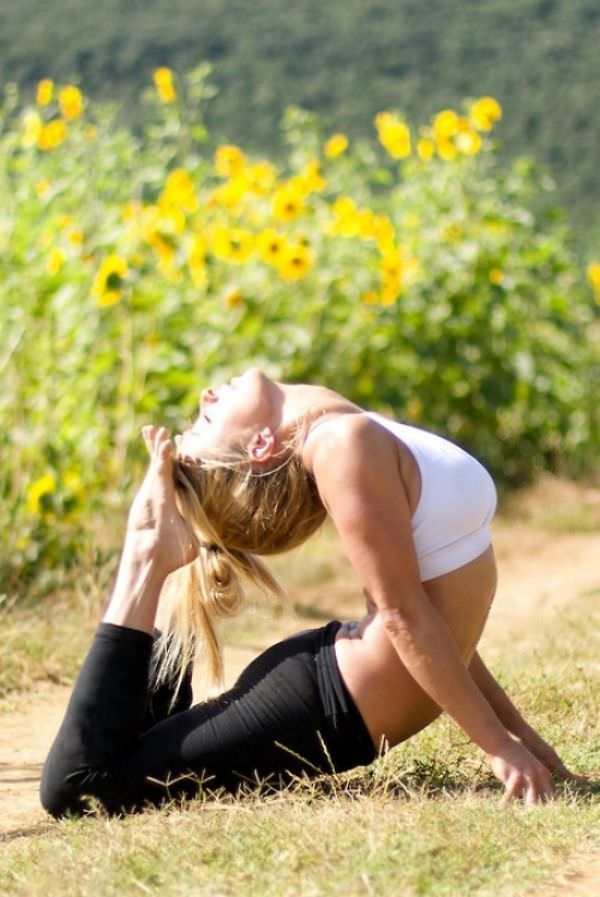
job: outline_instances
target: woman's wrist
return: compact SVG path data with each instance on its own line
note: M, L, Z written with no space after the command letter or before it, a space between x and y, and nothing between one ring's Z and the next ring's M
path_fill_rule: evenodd
M160 594L167 576L158 552L154 551L151 541L128 534L125 542L115 585L103 621L152 633Z
M126 533L119 568L126 567L131 569L145 567L151 568L154 575L162 575L166 578L168 573L166 561L163 557L164 550L155 532L140 530L128 530Z
M514 750L515 746L521 743L506 729L502 725L501 730L490 733L488 738L480 745L486 754L491 757L498 756L503 756L508 752Z

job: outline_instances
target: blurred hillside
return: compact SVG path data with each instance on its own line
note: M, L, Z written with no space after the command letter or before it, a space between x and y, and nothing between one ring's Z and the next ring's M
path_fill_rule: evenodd
M506 112L497 136L503 154L532 154L549 168L558 187L557 202L565 204L582 245L590 247L600 234L598 152L600 141L600 118L597 113L600 85L600 4L595 0L406 0L387 3L376 0L298 0L293 5L276 0L201 0L105 0L97 5L87 0L19 0L18 5L0 0L0 80L29 86L44 75L59 80L78 79L88 94L123 101L131 118L140 115L137 98L140 86L149 82L151 69L164 64L181 71L205 59L211 63L220 98L206 113L210 129L217 138L233 140L250 149L277 151L280 116L287 105L296 104L321 113L330 128L358 137L371 129L374 112L386 108L400 108L415 122L463 97L490 94L499 99Z

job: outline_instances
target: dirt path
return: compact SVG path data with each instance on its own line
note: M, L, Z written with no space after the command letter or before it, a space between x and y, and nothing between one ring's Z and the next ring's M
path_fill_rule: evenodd
M529 893L525 897L597 897L600 890L600 853L595 851L576 855L573 861L559 879L549 884L545 884L537 890Z
M488 644L513 637L526 638L540 614L557 610L583 594L600 588L600 571L597 564L598 536L594 533L550 533L545 529L523 522L509 524L505 521L496 526L495 541L500 573L499 590L484 638ZM39 779L43 760L60 723L71 690L67 687L44 683L37 687L35 693L24 695L21 708L0 717L0 841L43 832L49 824L38 802ZM600 858L595 854L576 858L564 880L544 889L544 897L585 896L597 893L600 876ZM230 682L262 646L257 639L251 647L226 649L226 668ZM314 618L290 617L288 632L317 624Z

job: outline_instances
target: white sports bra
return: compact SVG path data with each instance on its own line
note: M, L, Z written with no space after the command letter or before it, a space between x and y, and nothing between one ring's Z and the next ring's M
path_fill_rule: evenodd
M418 503L412 516L412 531L422 582L462 566L480 555L491 543L490 523L496 509L497 497L493 480L483 465L467 452L448 440L423 429L401 423L374 412L363 412L366 416L389 432L408 448L418 465L421 481L421 491Z

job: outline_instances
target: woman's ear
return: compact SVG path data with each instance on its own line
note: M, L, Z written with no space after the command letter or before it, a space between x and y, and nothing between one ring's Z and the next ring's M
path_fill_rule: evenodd
M275 452L276 444L275 436L270 427L265 427L253 436L247 447L250 459L253 463L260 464L268 462L273 456Z

